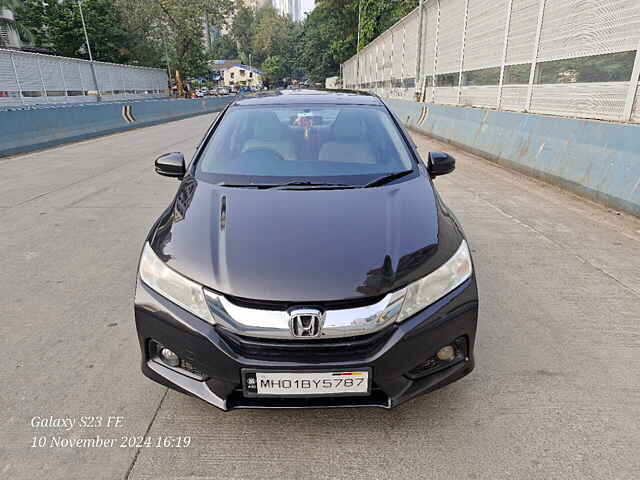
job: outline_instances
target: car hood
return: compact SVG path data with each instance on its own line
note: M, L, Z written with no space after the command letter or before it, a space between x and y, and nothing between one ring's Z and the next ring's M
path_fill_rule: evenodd
M460 240L451 248L439 248L444 236L461 236L460 231L442 220L450 219L428 180L421 175L398 184L374 188L309 190L232 188L215 185L189 177L183 181L173 204L160 219L149 237L155 253L173 269L217 292L246 299L292 302L322 302L378 296L401 287L433 270L455 250Z

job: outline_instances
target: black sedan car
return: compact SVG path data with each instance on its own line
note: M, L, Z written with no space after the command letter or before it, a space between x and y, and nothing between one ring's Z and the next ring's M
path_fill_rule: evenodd
M478 306L477 290L470 250L459 223L434 189L433 178L454 170L454 159L442 152L431 152L425 162L399 121L379 98L365 94L298 90L245 96L228 106L213 122L188 168L181 153L169 153L156 159L157 173L182 180L175 198L149 231L140 259L135 300L135 316L145 376L226 410L237 408L347 407L370 406L389 408L461 378L472 371Z

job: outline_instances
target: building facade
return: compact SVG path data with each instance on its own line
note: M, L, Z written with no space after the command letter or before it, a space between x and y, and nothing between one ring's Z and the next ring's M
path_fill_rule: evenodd
M0 26L0 47L20 48L22 45L20 38L16 31L5 26ZM5 19L14 20L14 15L12 11L7 9L0 9L0 17Z
M262 87L263 83L263 74L256 69L242 64L237 64L223 71L223 77L224 85L228 87L240 87L245 86Z
M272 4L280 14L288 16L295 22L299 22L303 20L302 4L302 0L273 0Z

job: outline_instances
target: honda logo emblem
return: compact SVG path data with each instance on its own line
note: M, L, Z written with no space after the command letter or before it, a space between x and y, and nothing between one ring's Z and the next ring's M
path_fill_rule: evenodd
M324 313L317 309L307 308L297 308L289 311L289 325L291 334L295 337L316 337L320 335L324 320Z

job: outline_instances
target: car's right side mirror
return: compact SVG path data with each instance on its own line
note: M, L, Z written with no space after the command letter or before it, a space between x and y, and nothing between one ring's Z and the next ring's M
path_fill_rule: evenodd
M451 172L455 169L455 159L446 153L439 151L431 151L428 155L428 163L427 168L431 177L434 178L434 177L447 174Z
M183 154L179 152L173 152L162 155L155 160L155 169L157 173L163 176L172 177L182 179L186 173L185 160Z

